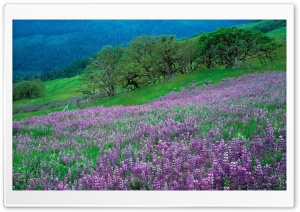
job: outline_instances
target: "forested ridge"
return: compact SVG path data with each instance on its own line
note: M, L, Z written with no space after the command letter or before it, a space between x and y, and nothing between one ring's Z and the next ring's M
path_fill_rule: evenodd
M68 21L64 20L37 20L33 21L21 20L15 20L13 23L13 64L14 82L25 77L36 75L37 73L41 74L60 69L69 64L75 61L89 56L97 52L105 45L116 45L120 44L127 45L130 40L137 36L146 35L174 34L178 38L186 38L202 32L208 32L213 31L222 26L226 27L250 22L247 20L238 20L234 21L224 20L209 21L199 20L182 21L170 20L107 20L103 21L95 20L72 20Z

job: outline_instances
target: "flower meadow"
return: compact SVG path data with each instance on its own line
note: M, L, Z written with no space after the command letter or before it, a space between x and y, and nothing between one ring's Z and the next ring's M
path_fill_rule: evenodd
M235 78L228 78L215 85L204 84L199 86L192 84L178 92L173 92L145 105L135 106L99 107L55 113L44 116L34 117L13 123L13 190L20 190L286 190L286 73L279 71L260 74L250 74Z

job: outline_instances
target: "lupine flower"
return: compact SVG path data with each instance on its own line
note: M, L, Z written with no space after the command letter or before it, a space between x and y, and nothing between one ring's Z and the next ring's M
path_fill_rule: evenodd
M271 72L262 74L253 74L225 80L218 84L184 89L180 92L172 92L148 104L137 106L97 107L49 114L45 116L34 117L13 123L13 152L14 156L13 171L13 189L20 190L174 190L286 190L286 93L286 72ZM278 106L270 112L267 107L275 104Z

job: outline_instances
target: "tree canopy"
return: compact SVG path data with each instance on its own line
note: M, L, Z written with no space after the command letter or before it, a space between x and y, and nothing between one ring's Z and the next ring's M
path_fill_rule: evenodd
M269 37L263 33L259 31L250 29L242 29L235 27L230 28L221 28L214 32L200 36L198 46L199 54L202 59L202 63L204 63L207 68L211 68L212 64L215 63L220 65L224 65L228 68L237 68L241 67L249 60L257 58L262 62L266 62L268 60L272 60L276 56L274 53L278 46L275 40Z
M98 89L102 91L106 92L107 96L110 97L115 95L116 89L118 82L119 73L118 72L118 66L123 52L121 47L117 47L115 48L110 46L106 46L101 49L97 55L96 59L87 67L87 71L83 74L82 79L87 86L91 89L94 90Z
M13 86L13 101L19 100L22 99L29 99L36 98L40 96L44 93L45 89L45 87L42 82L43 81L36 79L38 80L28 81L24 81L17 83L16 82Z
M147 35L140 36L132 39L127 47L117 47L107 46L102 48L96 56L92 58L82 78L88 89L94 91L98 90L106 93L108 97L116 95L116 87L123 89L135 89L159 82L178 74L185 74L200 68L205 68L210 69L215 66L230 68L238 68L243 66L254 59L266 62L275 58L275 51L278 46L275 40L271 38L259 31L251 29L242 29L234 27L230 28L221 28L214 32L206 34L202 34L198 39L194 38L183 40L177 40L174 35L151 36Z

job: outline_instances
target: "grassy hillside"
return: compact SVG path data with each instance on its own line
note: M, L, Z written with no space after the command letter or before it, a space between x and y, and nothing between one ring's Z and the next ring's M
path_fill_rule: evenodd
M268 71L281 70L285 70L285 67L281 66L266 66L262 68L236 69L225 69L205 70L201 70L184 75L180 75L180 76L170 81L142 88L130 93L123 93L117 96L109 98L101 99L94 105L110 106L123 105L127 106L132 105L139 105L151 102L151 101L172 91L180 91L181 88L186 87L191 83L195 83L197 86L205 84L214 84L219 83L222 79L226 78L237 77L245 74L254 73L262 73Z
M285 41L286 37L286 27L281 27L279 28L278 28L266 33L269 36L274 37L274 38L279 40L282 39L282 40L284 39Z
M181 75L169 81L146 87L127 93L120 94L114 97L101 99L92 106L104 105L102 106L129 105L139 105L147 103L155 99L172 91L180 91L182 87L184 87L193 82L197 85L201 85L204 83L210 83L214 84L219 82L223 79L229 77L237 77L248 73L252 73L269 71L286 70L286 47L283 39L286 37L286 27L284 26L268 31L267 34L284 43L277 53L278 59L267 64L261 64L257 61L253 61L253 66L241 69L233 69L199 70L185 75ZM70 78L60 79L45 82L46 92L44 96L38 99L24 100L17 101L12 104L15 106L19 106L33 104L39 104L56 100L67 100L73 97L81 94L82 85L78 76ZM48 108L45 110L27 113L16 114L13 116L13 120L20 120L29 117L47 114L53 112L60 111L64 108ZM240 26L246 28L253 28L262 25L266 25L267 21L259 21ZM72 105L69 109L77 109L77 105ZM196 36L190 39L197 39Z
M285 40L286 38L286 26L283 21L278 21L276 22L268 20L264 20L260 21L257 21L241 25L240 27L243 28L247 29L251 28L252 29L256 29L264 32L269 36L273 37L278 40Z
M126 105L124 106L135 105L139 105L147 103L172 91L180 91L182 87L186 87L189 83L195 83L196 85L209 84L215 84L221 81L222 79L230 77L236 77L250 73L262 73L267 71L286 70L284 52L285 52L283 47L279 53L279 60L275 63L263 66L239 69L227 69L205 70L199 70L185 75L181 75L169 81L146 87L127 93L123 93L110 98L101 99L94 104L94 106L100 105L107 106ZM81 93L80 92L81 85L78 76L72 78L49 81L46 83L46 93L44 97L38 99L15 101L14 106L37 103L42 103L46 101L57 100L65 100ZM21 120L28 117L43 115L58 111L62 111L63 108L54 108L45 110L20 114L16 114L13 116L13 120ZM72 105L69 109L78 109L76 105Z
M216 85L196 87L180 92L173 92L156 101L141 106L105 108L101 107L51 114L13 123L13 175L12 186L13 190L241 190L287 190L286 171L286 75L283 71L268 72L270 73L245 75L241 77L224 81Z
M17 101L14 102L14 106L20 106L26 104L36 104L43 103L56 100L66 100L74 96L79 95L81 94L80 90L82 86L82 85L79 79L79 76L74 76L76 77L59 79L44 82L45 88L46 86L46 91L44 95L42 97L35 99L24 99Z

